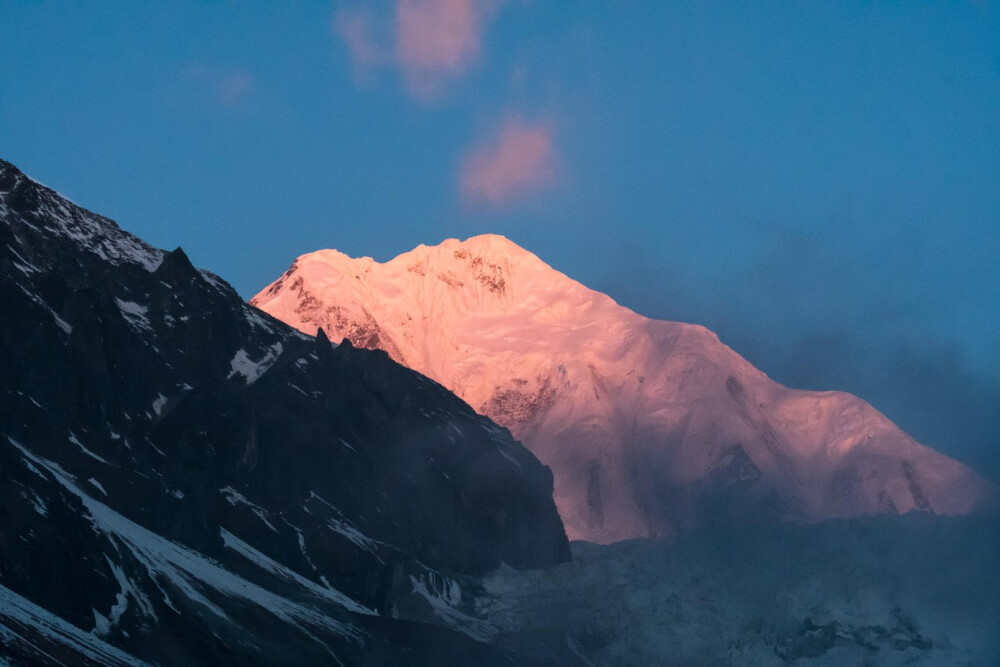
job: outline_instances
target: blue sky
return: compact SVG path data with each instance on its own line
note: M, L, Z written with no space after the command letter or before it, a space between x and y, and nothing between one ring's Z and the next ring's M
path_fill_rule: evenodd
M926 443L1000 472L1000 54L1000 5L993 3L682 3L416 0L376 3L14 3L0 2L0 156L159 247L184 247L195 262L224 276L247 298L279 275L296 256L325 246L385 260L416 245L488 232L505 234L555 267L646 315L702 323L776 379L797 386L858 392Z

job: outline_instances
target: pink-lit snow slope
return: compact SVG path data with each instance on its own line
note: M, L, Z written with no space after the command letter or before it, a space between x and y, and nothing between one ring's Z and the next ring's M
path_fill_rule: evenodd
M965 514L994 503L997 491L969 468L918 443L864 401L847 393L799 391L775 383L701 326L647 319L556 271L529 252L499 235L482 235L461 242L451 239L431 248L422 245L383 264L326 249L299 257L287 272L252 299L250 303L310 335L321 326L335 343L346 337L355 345L383 349L399 362L440 382L478 410L512 431L555 475L555 499L570 538L604 542L675 532L717 515L776 516L805 520L921 510L944 514Z

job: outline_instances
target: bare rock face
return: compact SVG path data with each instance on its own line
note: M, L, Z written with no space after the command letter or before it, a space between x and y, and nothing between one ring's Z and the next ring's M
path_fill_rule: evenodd
M307 336L245 304L224 280L193 267L183 251L161 252L35 182L0 160L0 511L0 654L29 663L106 664L507 664L513 657L451 630L400 619L415 596L439 601L421 582L434 579L456 605L463 596L458 581L501 566L543 568L569 559L568 543L554 504L552 473L503 430L436 383L392 361L386 354Z
M997 491L968 468L916 442L863 400L845 393L799 391L776 384L701 326L647 319L563 275L503 237L488 235L416 248L384 264L326 249L300 257L284 275L259 293L250 303L304 332L324 328L335 342L346 337L361 345L385 350L392 358L443 384L478 410L507 428L554 471L556 503L570 538L601 542L674 533L704 522L768 516L807 520L914 511L961 515L995 503Z

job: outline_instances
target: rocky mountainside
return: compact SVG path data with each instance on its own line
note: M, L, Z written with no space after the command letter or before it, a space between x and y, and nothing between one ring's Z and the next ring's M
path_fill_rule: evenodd
M306 336L246 305L222 279L193 267L182 250L158 251L0 161L0 656L12 664L509 664L513 654L488 647L463 634L417 621L447 618L466 596L459 582L500 566L548 567L570 558L567 540L552 499L553 475L507 433L435 383L392 361L387 355Z
M436 380L520 438L554 472L556 502L570 538L602 542L675 533L703 522L769 516L807 520L916 511L961 515L996 502L996 490L968 468L914 441L866 402L846 393L798 391L776 384L701 326L646 319L562 274L504 237L489 235L413 249L384 264L326 249L305 255L250 302L309 335L321 327L336 341L346 338L358 346L385 350L393 359Z

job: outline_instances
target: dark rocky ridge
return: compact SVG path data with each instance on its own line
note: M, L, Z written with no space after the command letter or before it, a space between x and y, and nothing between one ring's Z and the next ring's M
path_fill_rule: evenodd
M105 219L74 205L0 160L0 587L141 660L179 664L427 664L507 662L511 657L450 630L392 617L429 615L441 592L501 564L540 569L569 559L568 544L552 499L552 474L509 435L439 385L375 352L304 336L242 302L232 288L210 273L195 269L183 251L157 251ZM45 663L25 637L26 619L0 604L0 654ZM436 581L422 608L419 582Z

